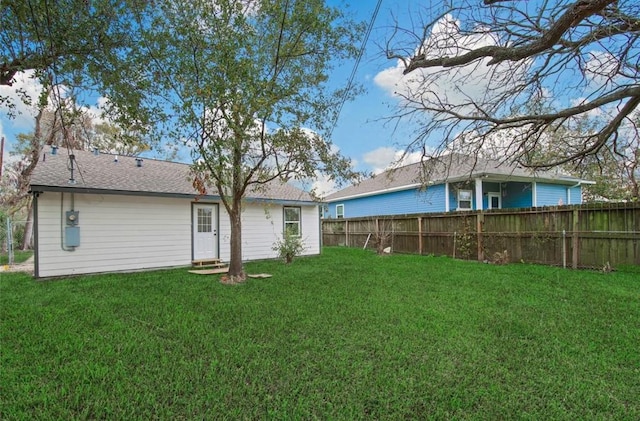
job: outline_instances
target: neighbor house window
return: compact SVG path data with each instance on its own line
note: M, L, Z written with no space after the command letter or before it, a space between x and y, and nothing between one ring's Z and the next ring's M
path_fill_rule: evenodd
M285 234L295 236L301 236L301 208L297 207L284 207L284 230Z
M336 218L344 218L344 204L338 204L340 205L336 205Z
M458 210L472 210L472 190L459 190L458 193Z

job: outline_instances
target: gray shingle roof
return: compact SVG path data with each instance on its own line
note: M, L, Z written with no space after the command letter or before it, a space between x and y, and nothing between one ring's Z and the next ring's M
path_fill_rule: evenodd
M497 160L485 159L458 154L450 154L430 159L422 163L415 163L389 170L362 181L358 184L347 187L326 197L325 201L331 201L348 197L373 194L389 190L400 190L404 188L412 188L426 183L433 184L466 180L483 177L488 181L522 181L526 180L535 181L544 181L562 184L574 184L578 182L589 182L552 171L535 171L512 164L502 163Z
M116 155L102 153L97 155L87 151L73 151L75 158L74 184L69 184L70 172L68 166L70 150L58 149L56 156L50 153L50 147L46 146L31 177L31 190L50 190L54 188L72 190L114 192L166 195L198 196L190 176L190 166L187 164L144 158L141 168L137 166L135 157L119 156L116 163L115 159ZM301 202L313 202L310 194L290 184L276 180L259 189L253 189L247 193L246 198L251 199ZM208 187L208 196L217 198L217 193L213 187Z

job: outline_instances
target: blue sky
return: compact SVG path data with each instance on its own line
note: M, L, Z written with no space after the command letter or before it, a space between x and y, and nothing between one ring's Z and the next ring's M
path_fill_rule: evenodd
M354 160L356 169L364 171L377 171L389 164L397 151L401 151L413 133L412 128L406 125L398 126L387 118L396 114L396 99L392 97L390 90L386 89L376 82L376 77L382 72L397 65L395 61L387 59L382 47L390 33L391 15L406 19L409 9L419 7L417 2L402 0L383 0L366 47L354 79L366 89L365 93L343 106L341 114L333 133L333 140L342 153ZM356 14L357 19L369 23L377 4L377 0L351 0L350 4ZM336 82L347 81L355 63L349 63L333 75Z
M396 63L386 58L381 47L390 33L391 15L395 16L401 21L409 16L409 12L420 8L420 2L413 2L405 0L383 0L365 50L355 76L355 81L363 86L366 91L351 102L345 103L333 133L332 140L341 153L352 159L356 170L370 172L378 172L382 170L397 157L413 133L413 129L405 125L397 126L383 119L396 113L395 105L396 101L391 94L388 79L386 89L376 82L376 78L381 72L396 67ZM9 148L17 133L31 131L33 127L33 118L27 111L13 120L8 118L6 109L0 109L0 135L4 135L8 142L4 152ZM369 23L376 7L378 0L328 0L331 5L342 7L346 3L356 20ZM350 62L338 67L332 75L331 81L336 86L342 87L346 84L356 62ZM322 189L330 189L331 185L323 185L321 180L318 186ZM6 87L0 87L0 94L6 94ZM23 86L32 89L27 81Z

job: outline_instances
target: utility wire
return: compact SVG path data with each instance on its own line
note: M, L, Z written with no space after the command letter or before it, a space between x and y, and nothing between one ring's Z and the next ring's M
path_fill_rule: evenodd
M365 49L374 24L378 14L382 1L383 0L378 0L376 7L373 13L364 38L351 73L343 96L331 126L328 136L330 139L335 128L345 102L352 87L355 76Z
M63 104L65 103L63 96L60 90L60 83L58 77L58 62L56 53L54 49L52 27L50 12L49 2L46 0L44 1L46 22L46 28L49 42L45 44L40 35L37 29L37 22L31 6L31 1L29 1L39 42L46 45L50 51L52 59L52 74L51 80L52 88L51 92L57 102L56 107L60 114L60 120L62 131L62 139L66 147L69 163L73 169L75 159L73 159L74 155L74 146L68 138L69 134L65 120ZM83 173L76 161L75 164L81 179L84 183Z

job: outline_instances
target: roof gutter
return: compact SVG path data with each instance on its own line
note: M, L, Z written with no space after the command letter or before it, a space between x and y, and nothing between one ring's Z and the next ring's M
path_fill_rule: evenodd
M409 190L424 185L420 183L413 183L415 184L406 185L368 192L350 195L333 198L328 198L323 200L324 203L337 201L342 200L347 200L375 195L405 190Z
M128 196L138 196L153 197L174 198L209 201L218 201L222 199L219 195L208 195L200 196L196 194L161 192L132 191L124 190L113 190L89 188L76 186L72 187L37 185L31 185L29 193L56 192L66 193L89 194L113 195ZM317 205L316 201L262 198L249 197L244 200L249 203L275 203L289 205Z

